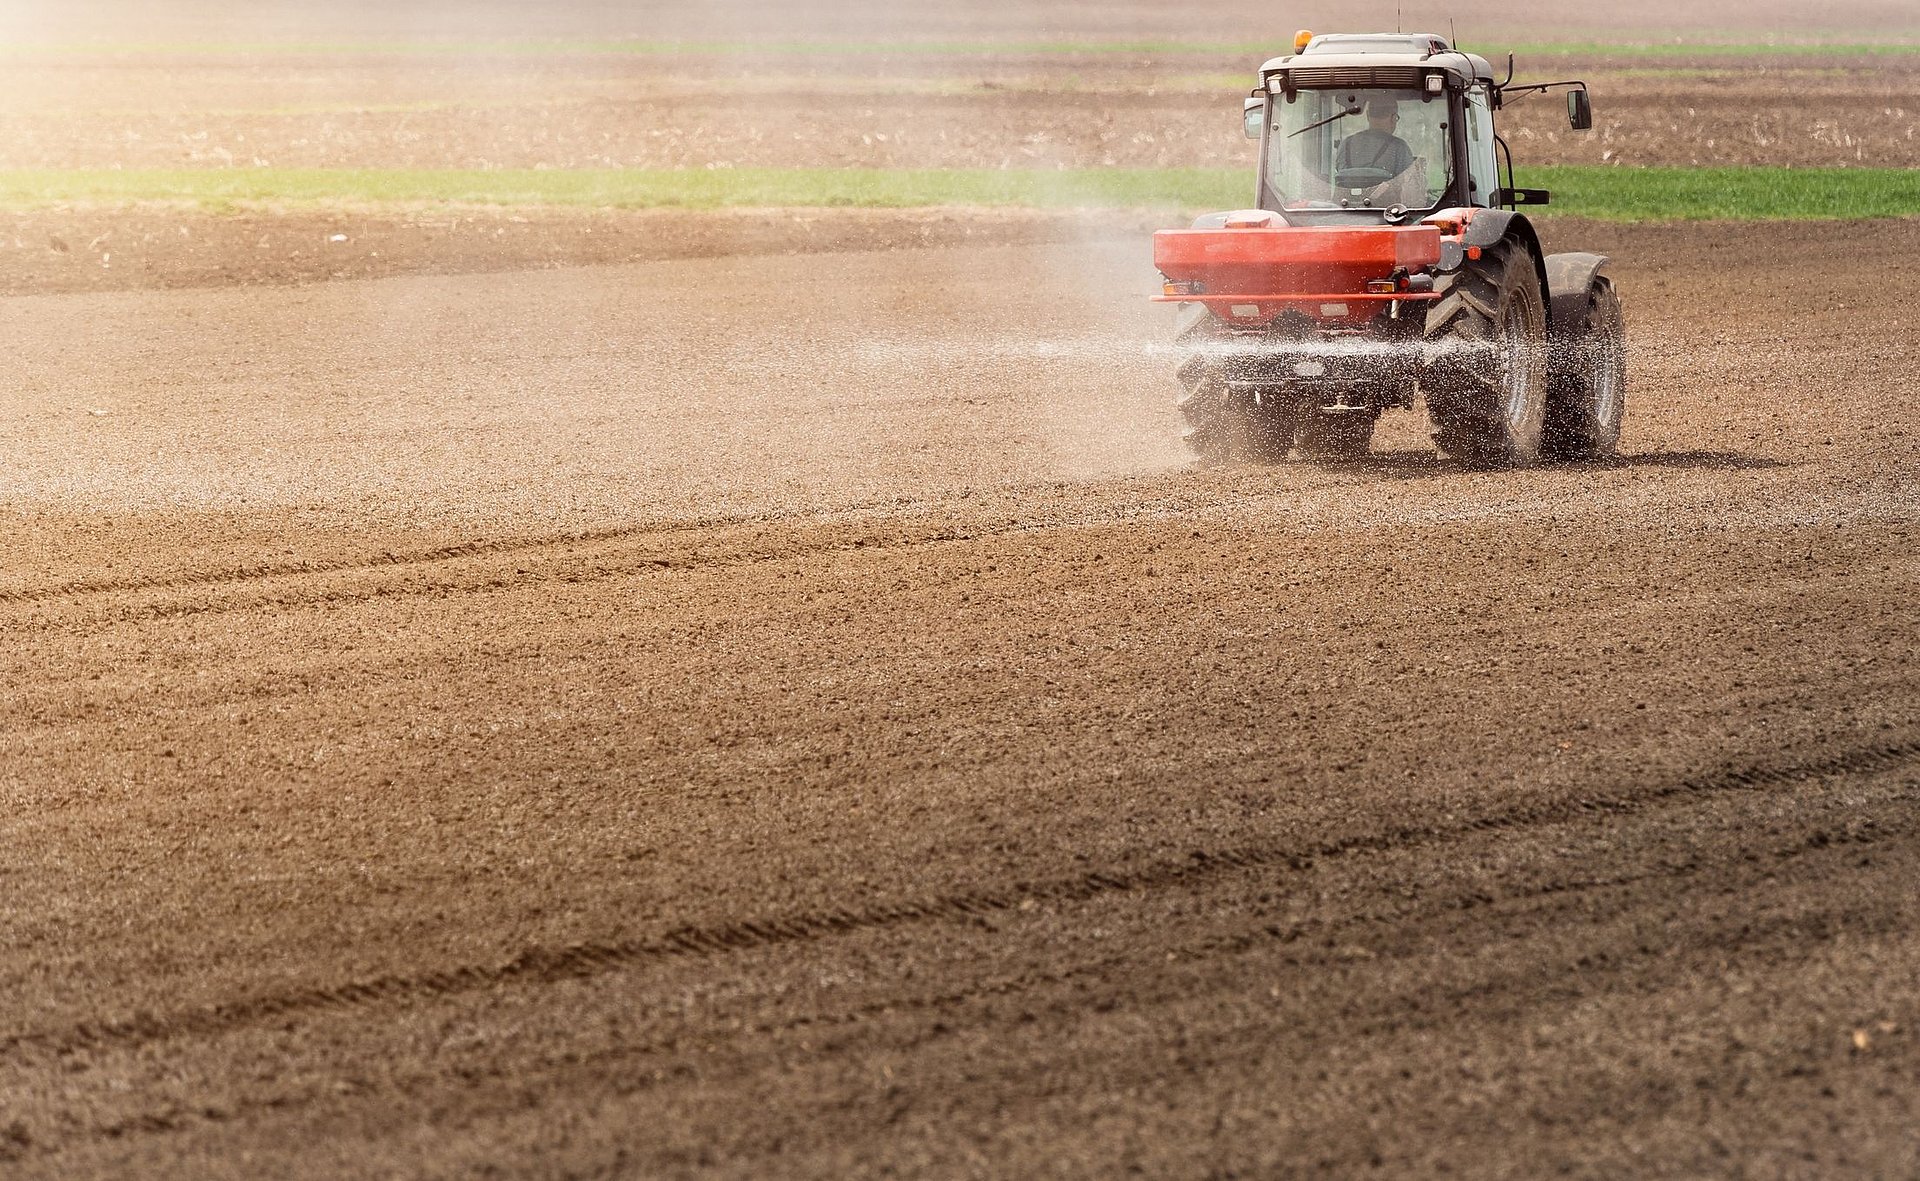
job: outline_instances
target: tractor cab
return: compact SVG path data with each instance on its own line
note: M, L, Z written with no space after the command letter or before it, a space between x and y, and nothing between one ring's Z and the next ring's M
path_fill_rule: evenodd
M1487 59L1454 50L1445 39L1431 34L1302 35L1294 54L1269 61L1261 69L1261 85L1246 102L1247 133L1261 142L1258 206L1295 225L1396 224L1447 208L1488 208L1545 202L1546 194L1502 184L1494 117L1507 84L1497 80ZM1583 103L1569 103L1577 128Z

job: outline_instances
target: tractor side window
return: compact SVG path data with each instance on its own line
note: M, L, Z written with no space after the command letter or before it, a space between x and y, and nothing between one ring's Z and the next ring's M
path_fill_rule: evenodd
M1490 97L1485 85L1477 85L1468 92L1466 118L1468 168L1471 202L1479 206L1492 206L1500 186Z

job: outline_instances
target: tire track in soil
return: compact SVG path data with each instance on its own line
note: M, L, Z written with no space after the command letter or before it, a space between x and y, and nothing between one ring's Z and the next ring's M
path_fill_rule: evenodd
M830 510L802 509L647 521L555 534L473 540L408 552L386 552L329 561L270 562L152 576L70 582L45 587L0 588L0 605L30 605L128 594L245 586L279 579L416 569L465 560L515 556L552 550L561 553L597 545L658 540L670 543L694 534L738 532L796 526L857 533L861 525L932 526L926 532L952 531L953 538L934 536L929 540L963 540L1036 531L1058 526L1112 524L1171 513L1196 505L1217 506L1218 498L1196 496L1142 509L1076 507L1073 520L1019 519L1000 526L980 524L961 530L952 503L938 499L906 505L895 499L850 503ZM1322 492L1355 482L1338 472L1325 472L1325 478L1288 486L1288 493ZM1033 493L1054 491L1051 481L1036 488L1015 484L994 491L1031 509ZM770 559L850 546L842 540L810 546L795 545L790 553L766 554ZM722 560L671 562L675 567L726 564Z
M277 579L430 565L472 557L503 556L545 548L562 548L646 536L655 536L745 522L751 518L734 520L694 521L682 525L646 524L554 536L472 541L403 554L390 552L362 558L237 566L224 569L112 580L100 580L18 589L0 589L0 604L31 604L68 599L78 599L142 591L195 589L213 586L240 585Z
M257 566L150 579L132 579L0 592L0 607L52 608L0 621L0 630L104 627L283 607L344 606L387 600L487 593L534 585L582 585L644 574L734 568L836 552L907 552L924 547L1075 528L1091 528L1175 517L1182 509L1165 508L1140 512L1090 513L1071 520L1021 521L1000 525L936 518L883 518L892 528L805 518L751 518L733 522L623 528L555 537L470 542L434 550L336 562ZM123 595L166 594L211 591L210 597L141 602L87 612L87 602ZM551 552L544 569L488 570L488 561ZM279 580L350 578L367 575L371 584L330 588L297 581L282 589L270 585ZM803 521L794 533L825 536L770 535L792 521ZM728 534L713 540L684 540L717 530ZM456 566L439 578L427 573L436 566ZM580 553L598 545L615 547L605 554ZM464 573L457 564L469 562L477 567ZM668 543L654 549L643 548L654 540ZM750 532L763 524L769 534Z
M1508 831L1602 815L1625 817L1693 796L1784 787L1813 778L1883 772L1920 760L1920 739L1864 748L1788 766L1735 768L1615 796L1542 803L1449 825L1398 828L1297 849L1257 846L1216 851L1196 850L1185 859L1161 861L1131 871L1095 872L857 909L806 912L677 929L651 939L529 948L504 962L291 990L191 1009L0 1036L0 1054L33 1047L61 1052L108 1046L139 1046L182 1037L211 1035L288 1015L401 1003L519 983L545 983L589 977L647 961L690 956L707 957L925 922L962 921L1015 911L1025 902L1081 902L1104 895L1184 886L1246 869L1283 868L1301 872L1318 862L1444 843L1480 833Z
M1429 904L1265 924L1249 931L1215 934L1165 949L1166 962L1191 963L1244 954L1266 946L1280 947L1358 927L1390 925L1437 913L1461 913L1661 882L1681 882L1722 865L1691 858L1643 872L1555 881L1498 894L1470 890ZM851 1028L888 1014L932 1012L1104 976L1138 962L1138 954L1123 953L1084 960L1062 968L1005 975L961 988L872 1001L830 1012L813 1012L748 1023L728 1030L733 1038L778 1036L805 1030ZM134 1136L169 1134L197 1124L229 1121L258 1112L284 1112L338 1096L317 1092L241 1098L224 1106L217 1119L200 1110L171 1106L88 1128L87 1138L120 1141ZM520 1083L551 1082L565 1075L591 1075L614 1063L674 1053L696 1036L685 1033L583 1053L571 1051L543 1055L516 1067L513 1078ZM1869 832L1817 829L1795 843L1741 856L1763 876L1805 856L1841 847L1858 850L1912 835L1912 826L1895 830L1869 825ZM1805 949L1834 934L1827 918L1779 916L1741 924L1738 932L1702 945L1731 950L1783 936ZM1427 993L1436 1017L1401 1019L1413 1029L1444 1027L1457 1019L1460 1012L1503 992L1476 981L1472 986ZM420 1071L382 1078L379 1091L411 1095L417 1088L447 1081L446 1071ZM1287 956L1286 965L1296 969L1341 962L1340 951ZM1644 948L1606 961L1613 968L1661 954L1656 948ZM914 1047L952 1032L943 1024L905 1042ZM68 1145L37 1142L31 1155L57 1157ZM1856 923L1845 928L1859 935L1885 934L1889 927ZM637 1086L658 1086L662 1079L642 1079Z
M1142 514L1127 512L1093 513L1074 521L1016 521L999 526L934 515L900 516L897 509L880 519L860 519L883 506L856 506L829 514L797 513L627 526L555 536L468 542L429 550L331 562L265 564L168 576L65 584L55 587L0 590L0 606L84 605L88 600L135 594L210 590L238 595L276 581L357 575L404 575L469 561L482 566L470 579L447 578L338 590L294 586L265 596L143 603L103 612L84 621L104 625L278 606L350 602L465 591L482 591L535 583L582 583L652 571L723 568L836 551L889 551L1082 525L1096 526L1136 519ZM484 562L546 552L584 564L544 570L516 569L512 575L486 574ZM614 547L597 558L579 553L597 546Z
M836 551L884 551L971 540L1000 530L962 531L949 526L930 527L904 537L855 528L835 530L836 536L811 540L793 538L777 544L753 545L754 537L722 539L714 544L722 552L702 552L698 543L583 558L577 551L601 544L640 543L705 531L709 526L689 526L682 530L611 531L604 536L584 535L510 543L476 542L439 551L372 560L284 568L268 567L122 584L104 583L0 597L0 604L35 606L132 594L211 590L217 597L141 603L85 614L53 615L62 625L102 627L274 607L347 605L388 599L481 593L539 584L582 584L654 572L725 568ZM577 562L554 569L516 569L509 573L487 570L488 561L546 551L564 555ZM398 574L401 580L330 589L300 582L278 590L269 585L277 580L369 575L377 580ZM470 574L455 570L407 582L405 576L463 562L479 564ZM33 624L51 622L42 616L30 619Z
M406 573L442 565L551 552L562 557L597 546L639 546L658 541L661 551L649 557L626 554L628 567L594 569L581 576L524 574L527 581L585 581L646 570L707 568L845 549L883 549L1014 535L1066 527L1110 525L1176 517L1199 508L1217 513L1223 502L1219 487L1193 492L1173 488L1137 507L1076 505L1035 513L1034 498L1056 492L1054 481L1032 486L1015 484L994 489L992 495L1020 505L1023 515L999 525L980 520L982 500L964 501L965 520L957 503L938 499L906 505L895 499L851 503L828 510L802 509L646 521L554 534L471 540L406 552L381 552L355 558L269 562L147 576L77 581L38 587L0 588L0 607L72 603L131 594L250 588L279 580L360 574ZM1253 494L1228 497L1241 502L1324 493L1406 478L1406 473L1348 468L1295 472L1303 478ZM354 596L322 592L312 597L285 595L262 601L152 604L111 615L111 623L314 601L336 601ZM828 533L819 540L787 539L784 545L754 550L755 530ZM1423 455L1417 469L1420 474L1473 474ZM453 584L436 583L393 591L372 590L365 597L463 588ZM716 546L733 545L732 552L703 553L695 537L717 534Z
M1176 492L1137 508L1074 509L1054 514L1029 515L997 525L981 518L978 503L968 505L969 521L946 502L926 502L913 514L894 501L853 504L828 511L798 510L639 523L559 534L472 540L429 549L335 560L267 563L145 577L74 582L45 587L0 588L0 607L52 607L52 612L0 620L0 631L19 626L101 627L273 607L338 605L455 593L480 593L550 583L576 585L652 572L728 568L839 551L908 551L918 547L1049 531L1173 519L1201 509L1216 513L1222 502L1217 489L1196 497ZM1281 494L1289 500L1376 482L1351 471L1323 471L1314 479L1240 499L1257 501ZM89 601L132 595L168 595L195 591L212 591L212 598L150 601L85 613ZM547 568L488 573L488 561L546 554ZM298 580L372 576L373 585L326 590ZM455 567L444 576L404 581L438 566ZM1452 515L1446 521L1507 512L1496 505L1481 512ZM1018 497L1023 488L1011 485L996 491ZM281 590L270 585L284 579L294 582ZM462 578L460 564L478 567Z
M548 536L537 535L491 540L481 539L406 553L388 552L355 559L269 563L147 577L67 583L49 587L0 589L0 604L27 605L149 591L171 591L247 585L279 579L419 568L468 559L512 556L545 550L565 551L604 543L674 538L688 533L776 524L806 515L795 513L697 519L678 522L649 522Z
M1218 499L1175 497L1140 508L1074 508L1068 516L1017 517L1000 524L962 518L937 501L920 506L921 513L904 513L896 501L856 504L826 512L803 510L627 525L555 535L469 541L432 549L334 561L271 563L148 577L69 583L51 587L0 589L0 607L53 607L52 617L65 626L105 626L287 606L334 605L456 593L478 593L546 583L581 584L653 572L728 568L832 552L885 552L1067 528L1096 527L1172 517L1201 504L1216 509ZM332 589L295 582L282 590L270 586L277 581L367 575L377 579L423 573L437 566L455 567L444 576ZM164 595L209 590L215 598L139 602L84 615L87 602L127 595ZM549 569L516 569L510 574L487 572L487 562L536 554L548 555ZM1290 488L1287 494L1326 492L1355 482L1336 472ZM0 627L51 623L45 614L0 621ZM477 567L463 579L458 568L463 562ZM581 553L597 546L610 547L605 554ZM63 604L79 611L59 612Z

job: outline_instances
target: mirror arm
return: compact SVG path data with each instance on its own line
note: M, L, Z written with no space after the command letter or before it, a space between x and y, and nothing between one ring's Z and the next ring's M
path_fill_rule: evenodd
M1570 80L1517 86L1505 86L1501 88L1506 94L1522 94L1542 92L1555 88L1568 87L1580 89L1588 89L1588 84L1582 80Z

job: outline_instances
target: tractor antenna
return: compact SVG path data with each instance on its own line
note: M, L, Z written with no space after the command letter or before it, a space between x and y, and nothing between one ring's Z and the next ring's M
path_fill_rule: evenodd
M1456 23L1454 19L1449 17L1449 39L1453 49L1456 52L1462 52L1457 40Z
M1396 4L1396 33L1404 33L1403 4Z

